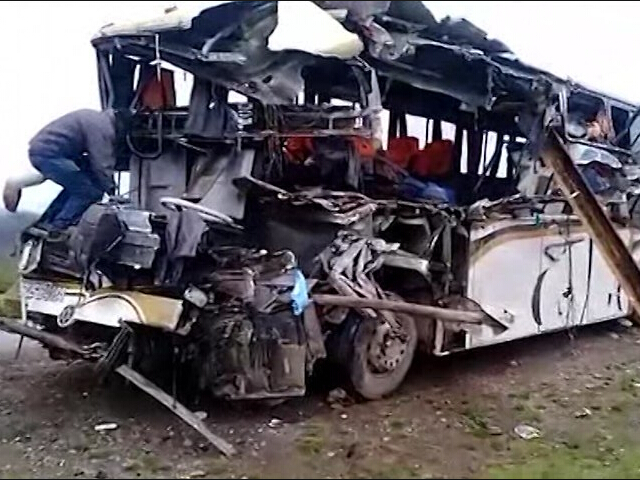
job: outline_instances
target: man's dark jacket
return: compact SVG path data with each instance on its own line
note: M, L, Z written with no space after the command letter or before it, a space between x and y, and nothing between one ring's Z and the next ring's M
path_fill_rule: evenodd
M29 144L29 156L57 159L63 158L81 161L84 154L88 157L89 167L96 179L107 192L113 190L114 186L113 176L116 162L115 153L115 118L113 110L99 111L87 109L82 109L67 114L53 121L40 130L32 139Z

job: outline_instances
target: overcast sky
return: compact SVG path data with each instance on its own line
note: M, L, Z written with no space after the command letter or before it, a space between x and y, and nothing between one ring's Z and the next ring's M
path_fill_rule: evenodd
M155 1L99 2L5 2L0 3L0 96L4 113L0 119L1 158L0 187L7 176L28 166L27 144L32 135L43 125L57 116L78 108L99 108L94 52L89 39L102 25L115 21L138 19L162 13L163 8L174 5L180 8L197 8L217 2ZM436 1L426 3L438 19L446 15L467 18L494 37L501 39L524 61L628 100L640 102L640 70L637 66L636 48L640 43L640 30L637 25L640 14L640 6L635 2L470 2ZM24 193L21 208L40 209L46 206L56 190L47 185L28 189Z

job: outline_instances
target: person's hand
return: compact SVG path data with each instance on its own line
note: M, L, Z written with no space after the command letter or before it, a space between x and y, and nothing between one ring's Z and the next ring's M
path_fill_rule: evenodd
M21 189L15 185L11 180L7 180L4 187L3 196L3 201L6 209L11 212L15 212L16 211L21 198Z

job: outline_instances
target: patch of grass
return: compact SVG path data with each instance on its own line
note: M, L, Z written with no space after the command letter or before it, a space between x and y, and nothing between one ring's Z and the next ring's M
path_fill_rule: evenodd
M17 286L17 266L13 260L0 257L0 316L11 318L15 318L20 317L20 303L19 294Z
M584 449L588 448L592 439L587 438L583 435L578 432L569 432L571 433L565 434L564 439L560 440L560 444L570 450L575 450Z
M300 452L307 455L317 455L321 453L324 447L325 442L324 437L324 428L319 424L311 423L313 424L307 424L304 429L304 433L297 439L297 447Z
M144 471L155 473L162 471L166 471L170 469L170 466L168 465L162 460L153 454L144 454L139 459Z
M21 311L20 300L18 292L17 286L12 288L6 292L0 295L0 316L8 318L21 318Z
M138 477L148 478L151 475L155 475L159 473L168 471L171 467L166 463L154 454L150 453L140 454L137 458L127 460L123 465L123 469L127 472L134 474Z
M513 408L517 412L517 417L520 421L527 422L540 423L542 420L542 416L539 410L537 410L526 403L516 403Z
M10 469L6 470L0 470L0 479L24 479L33 478L33 473L31 472L21 470Z
M525 401L530 399L531 397L531 392L529 391L523 391L519 392L510 392L507 397L514 399L523 400Z
M110 447L95 447L89 449L87 455L89 459L99 460L103 460L109 458L115 451Z
M470 409L466 409L463 413L465 420L466 425L469 430L471 434L479 438L485 438L490 436L489 428L489 424L485 415L480 412L476 410Z
M390 422L390 428L394 430L400 430L404 428L404 423L402 420L398 419L392 419Z
M392 464L376 465L368 465L362 469L362 472L365 476L361 478L392 479L422 478L420 472L414 467L396 462Z
M490 441L490 445L491 449L497 452L501 452L507 449L508 447L507 440L502 438L495 438Z
M216 457L208 458L204 464L205 469L209 475L222 476L228 476L228 472L230 464L229 460L222 456ZM253 472L252 474L248 474L249 478L259 478L259 473Z
M14 284L17 280L17 265L15 260L8 258L0 258L0 293L4 293L8 291Z
M638 390L637 384L638 386L638 381L633 374L625 373L620 377L620 389L626 393L630 393L636 397Z
M627 413L631 409L636 409L636 405L633 399L629 397L619 397L613 399L612 403L607 407L605 407L605 411L609 410L607 411L614 413Z
M485 470L481 476L485 478L507 479L518 478L612 478L638 478L640 471L640 446L620 451L620 449L607 448L600 452L593 451L592 445L584 445L580 443L575 447L561 446L537 443L528 455L519 462L492 466Z

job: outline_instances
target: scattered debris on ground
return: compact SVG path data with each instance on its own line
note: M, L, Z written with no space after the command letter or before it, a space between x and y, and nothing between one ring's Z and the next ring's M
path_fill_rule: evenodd
M102 423L104 424L99 424L94 427L94 430L98 432L103 432L117 429L118 428L118 424L114 423Z
M514 428L514 432L521 438L525 440L530 440L540 438L541 434L540 429L524 424L519 424Z
M573 341L562 333L456 357L437 359L410 372L406 383L395 396L374 402L352 404L346 412L332 409L327 401L331 388L272 407L241 408L225 402L194 410L208 413L203 421L211 430L233 444L239 453L228 459L193 430L132 385L114 381L108 386L97 385L90 366L52 363L38 346L27 340L18 363L12 359L17 341L0 335L0 477L67 477L98 478L165 477L184 478L197 476L237 478L304 477L474 477L511 478L572 477L633 478L640 467L640 433L633 426L640 416L640 354L637 347L638 332L631 328L616 341L607 336L608 326L584 329ZM117 423L118 429L100 433L93 428L104 423ZM536 436L525 442L516 431ZM508 366L514 357L521 365L516 370ZM574 418L586 408L591 416ZM599 387L591 390L583 386L590 382Z

